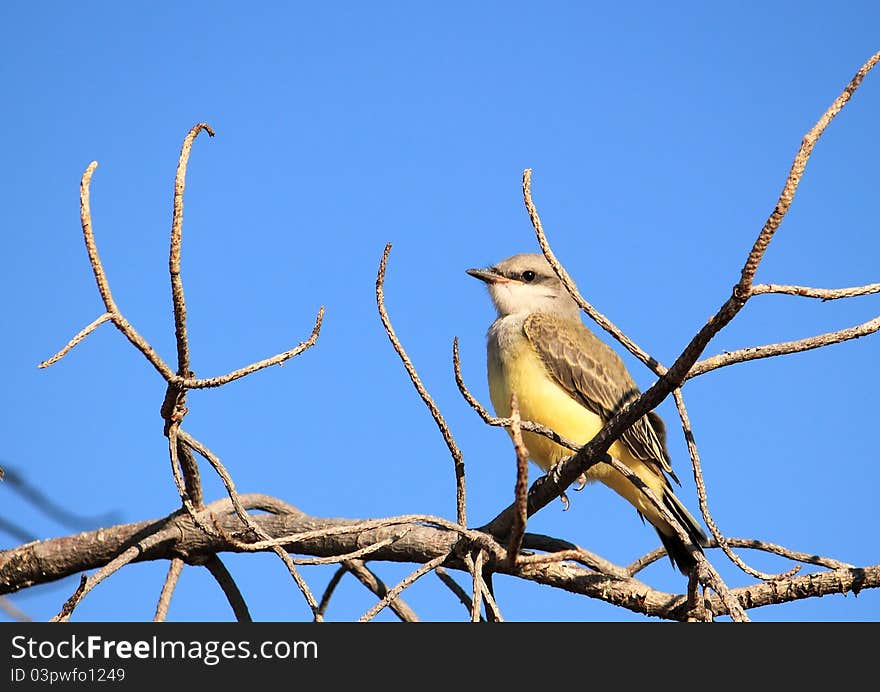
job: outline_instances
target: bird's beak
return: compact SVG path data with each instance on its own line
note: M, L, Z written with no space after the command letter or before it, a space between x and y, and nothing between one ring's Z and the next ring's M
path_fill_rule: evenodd
M488 284L506 283L511 280L500 274L492 268L482 269L473 268L466 270L466 273L473 277L478 279Z

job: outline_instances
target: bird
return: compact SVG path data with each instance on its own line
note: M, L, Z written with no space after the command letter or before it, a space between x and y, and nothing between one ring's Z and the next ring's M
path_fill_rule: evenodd
M581 321L579 306L542 253L515 254L487 268L467 269L467 274L485 283L497 314L487 333L487 372L490 397L497 416L511 417L511 394L515 394L521 419L542 424L580 446L592 439L612 417L641 394L620 356L599 338ZM653 410L636 421L609 448L607 453L632 470L679 522L696 548L701 551L708 541L701 527L674 492L670 479L681 485L673 470L666 442L666 427L661 417ZM655 529L674 567L688 576L697 563L689 548L648 497L621 473L605 462L591 465L580 485L599 480L629 502ZM546 473L573 451L539 434L523 430L522 436L531 460Z

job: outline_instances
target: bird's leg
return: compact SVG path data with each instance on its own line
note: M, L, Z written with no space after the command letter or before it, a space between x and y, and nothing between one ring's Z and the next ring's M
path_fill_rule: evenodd
M548 474L556 485L559 486L560 484L559 470L562 462L568 458L564 458L552 466L549 471ZM587 483L587 479L586 475L582 473L579 476L576 482L575 490L579 491L583 489ZM563 505L563 511L567 511L570 506L570 501L563 490L560 494L560 499Z

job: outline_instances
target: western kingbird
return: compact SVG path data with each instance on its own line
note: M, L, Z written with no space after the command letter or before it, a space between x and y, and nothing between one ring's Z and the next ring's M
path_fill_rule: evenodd
M490 397L497 415L509 418L511 411L511 393L516 393L521 419L540 423L577 444L585 444L596 435L610 418L639 396L639 390L620 357L581 322L579 307L542 254L517 254L486 269L469 269L466 273L486 283L498 316L489 328L487 338L487 363ZM706 545L706 536L694 518L675 495L666 475L679 482L671 467L664 422L653 410L638 420L610 446L608 453L631 469L678 520L696 546ZM688 575L696 563L684 542L642 491L610 465L601 462L588 469L585 482L599 480L630 502L654 527L673 564ZM574 452L537 433L523 431L523 440L532 460L545 471Z

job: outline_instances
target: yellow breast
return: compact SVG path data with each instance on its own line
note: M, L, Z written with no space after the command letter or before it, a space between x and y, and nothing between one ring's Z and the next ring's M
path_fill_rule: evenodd
M543 424L575 443L584 444L597 434L602 426L602 418L576 401L548 376L543 364L526 339L522 338L507 346L497 359L490 359L488 373L490 396L497 415L508 418L511 411L510 403L512 391L516 393L521 418ZM546 471L563 457L570 455L571 451L540 435L524 431L523 438L531 459Z

